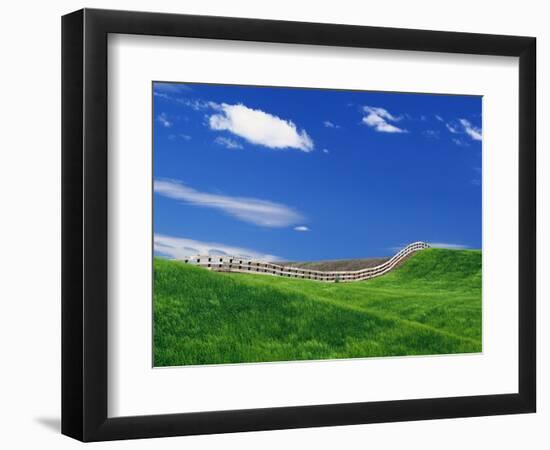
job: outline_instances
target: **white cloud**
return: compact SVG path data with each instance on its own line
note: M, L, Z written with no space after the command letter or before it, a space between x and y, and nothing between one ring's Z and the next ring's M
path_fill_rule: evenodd
M217 144L225 147L229 149L242 149L243 147L240 143L232 139L225 137L219 136L213 141Z
M280 228L298 224L304 221L304 216L294 209L282 204L260 199L243 197L235 197L219 194L215 194L198 191L179 182L174 180L155 180L154 185L154 190L157 194L194 205L209 208L220 210L236 218L245 222L264 227Z
M446 123L445 125L448 130L453 134L458 134L459 132L458 128L454 125L450 123Z
M474 140L480 141L482 140L482 136L481 129L474 126L467 120L465 119L460 119L459 121L462 126L464 127L464 131Z
M392 116L386 109L378 107L364 106L363 110L367 113L367 116L363 117L362 122L368 126L374 128L377 132L394 133L405 133L408 131L387 122L396 122L400 120L400 117Z
M220 105L214 102L210 101L206 101L199 99L178 98L176 101L181 104L188 107L196 111L202 111L210 109L219 109Z
M310 231L310 229L306 226L298 226L294 227L294 229L295 231L304 232Z
M172 126L172 122L170 121L165 113L162 113L157 116L157 120L165 127L168 128Z
M329 150L325 148L325 149L322 150L323 153L328 154L329 154Z
M323 125L327 128L332 128L339 129L340 127L341 126L337 125L330 121L326 120L323 123Z
M169 95L163 92L158 92L154 91L153 94L153 95L157 97L162 98L169 100L172 100L172 97Z
M226 130L234 134L243 138L252 144L261 145L274 149L295 148L309 153L314 147L314 143L305 130L298 130L296 126L292 121L283 119L260 110L249 108L242 104L231 105L226 103L219 105L219 113L211 115L209 119L210 128L217 131Z
M187 141L191 140L193 138L189 135L183 134L178 135L183 139Z
M464 245L451 243L437 242L428 242L428 245L433 248L452 249L464 249L468 248L468 247Z
M170 101L174 102L185 103L187 99L180 97L183 95L188 95L190 91L194 90L189 86L184 84L174 83L155 83L153 89L153 96L161 98Z
M444 120L441 116L436 114L435 117L438 121L443 122Z
M177 86L168 84L166 85L156 85L154 89L153 95L157 97L181 104L196 111L204 111L210 109L219 109L220 105L211 101L206 101L199 98L187 98L188 93L186 92L194 90L188 86L183 85Z
M226 255L265 261L282 261L280 257L273 255L260 252L247 248L232 246L220 243L199 241L191 239L174 237L160 234L154 234L154 249L156 253L174 259L184 259L190 256L201 255Z

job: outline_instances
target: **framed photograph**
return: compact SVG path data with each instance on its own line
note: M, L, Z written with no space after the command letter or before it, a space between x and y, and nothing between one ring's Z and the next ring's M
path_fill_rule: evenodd
M62 433L83 441L94 441L536 412L535 316L536 172L536 38L230 18L84 9L62 17L62 243Z

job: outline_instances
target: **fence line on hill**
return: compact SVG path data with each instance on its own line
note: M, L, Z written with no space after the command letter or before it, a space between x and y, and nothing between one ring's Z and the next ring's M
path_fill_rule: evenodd
M213 271L224 272L232 272L278 276L301 279L305 279L328 282L350 282L368 280L385 274L392 270L402 261L411 254L430 247L427 243L418 241L406 246L387 261L377 266L353 271L322 271L288 266L238 257L210 255L197 255L183 260L183 262L199 266Z

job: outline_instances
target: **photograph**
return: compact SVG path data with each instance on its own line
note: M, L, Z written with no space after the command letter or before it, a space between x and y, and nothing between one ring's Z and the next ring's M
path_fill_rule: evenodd
M0 449L81 450L87 442L93 449L216 450L346 449L467 450L549 450L550 389L539 389L550 373L550 345L550 307L540 308L550 293L550 211L549 151L542 151L543 142L550 143L550 129L536 119L550 106L550 58L550 29L543 1L513 2L497 9L493 3L467 0L451 7L435 0L379 2L252 2L248 0L187 2L134 0L42 1L5 2L2 26L3 86L2 234L3 270L2 372Z
M482 97L470 95L364 91L292 87L248 86L158 81L152 82L153 177L153 367L162 367L424 355L470 354L482 351Z

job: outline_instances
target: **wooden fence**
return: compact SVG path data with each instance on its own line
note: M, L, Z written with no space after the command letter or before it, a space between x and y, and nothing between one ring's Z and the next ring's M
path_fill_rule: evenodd
M291 278L315 280L325 282L348 282L368 280L385 274L393 269L402 261L411 254L430 247L425 242L415 242L408 245L387 261L377 266L353 271L321 271L281 265L238 257L209 255L197 255L183 260L183 262L199 266L213 271L224 272L232 272L278 276Z

